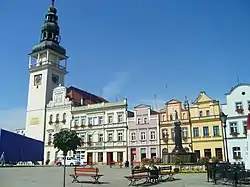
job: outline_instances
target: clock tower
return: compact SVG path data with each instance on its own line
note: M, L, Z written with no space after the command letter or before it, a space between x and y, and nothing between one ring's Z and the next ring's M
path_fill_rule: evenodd
M45 16L45 20L42 26L41 31L40 42L32 48L32 50L29 56L29 74L30 72L28 97L26 119L26 136L39 140L44 141L46 122L46 106L52 98L53 89L60 85L64 85L64 79L67 72L67 60L66 51L60 44L60 30L58 22L57 10L54 5L54 0L52 0L52 3L48 10L47 14Z

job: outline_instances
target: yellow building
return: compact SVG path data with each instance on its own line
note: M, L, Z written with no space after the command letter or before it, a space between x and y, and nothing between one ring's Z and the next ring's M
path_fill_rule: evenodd
M181 122L183 145L183 149L184 147L188 152L191 151L191 147L190 128L188 117L188 110L186 110L182 107L182 103L175 99L173 99L166 103L166 104L165 108L160 111L159 120L160 118L160 142L161 156L164 160L164 153L172 152L174 148L175 144L174 139L175 134L174 133L174 124L175 118L174 120L175 114L175 110L178 114L178 117Z
M192 124L193 149L197 156L198 157L216 157L221 160L223 159L223 137L221 121L219 116L220 112L220 107L219 102L211 98L204 92L200 92L199 96L197 98L193 103L193 106L190 107L191 120Z
M189 107L185 101L183 107L181 101L173 99L166 103L165 108L160 111L160 142L161 156L164 160L164 153L172 152L174 145L174 126L173 128L175 111L178 113L178 117L181 122L183 146L188 152L195 152L198 158L205 157L216 157L223 160L223 139L222 132L221 123L219 115L220 111L219 102L207 96L205 92L201 92L197 98L193 103L193 105ZM190 119L189 116L189 111L190 113Z

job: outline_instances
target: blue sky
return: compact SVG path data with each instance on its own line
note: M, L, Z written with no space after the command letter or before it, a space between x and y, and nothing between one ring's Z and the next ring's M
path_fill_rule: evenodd
M242 82L250 82L249 70L250 56L250 0L237 1L233 0L188 0L108 0L104 1L92 0L80 0L68 1L56 0L56 6L58 10L62 39L61 43L67 50L69 57L69 73L66 79L66 85L72 85L103 96L111 100L129 98L130 106L142 103L152 104L156 93L158 107L166 100L173 98L182 100L187 95L192 101L196 98L201 90L205 90L209 96L224 102L224 93L237 83L237 72ZM24 126L28 86L28 55L33 45L39 41L40 31L50 0L37 1L31 0L0 0L1 10L0 14L1 20L0 48L1 64L2 70L0 75L1 85L3 90L0 94L0 127L11 128Z

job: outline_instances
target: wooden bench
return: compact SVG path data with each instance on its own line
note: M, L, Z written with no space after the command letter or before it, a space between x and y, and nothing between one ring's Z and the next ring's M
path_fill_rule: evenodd
M99 179L104 175L100 174L99 173L99 169L97 168L89 168L75 167L74 170L74 174L69 175L73 178L72 183L77 182L79 182L78 177L84 176L86 177L90 177L95 180L94 181L93 183L96 184L100 184Z
M159 170L159 177L162 182L164 176L168 176L166 180L175 180L174 176L176 173L172 170L172 166L163 166L165 167L160 167Z
M131 174L132 175L126 176L123 177L127 179L130 181L129 186L132 186L136 185L136 182L142 180L142 179L146 179L147 180L143 183L148 183L149 181L149 170L145 169L141 170L142 169L136 170L132 169Z
M118 167L122 168L122 162L110 162L109 165L111 169L112 167L113 166L120 166Z

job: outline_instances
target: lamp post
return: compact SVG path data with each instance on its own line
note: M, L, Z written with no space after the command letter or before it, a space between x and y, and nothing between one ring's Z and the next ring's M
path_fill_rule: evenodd
M221 129L225 132L223 133L224 135L223 139L224 145L224 154L226 157L227 164L228 162L229 164L228 151L227 136L226 125L227 127L226 123L227 119L227 115L222 112L220 112L220 117L222 124L223 129Z

